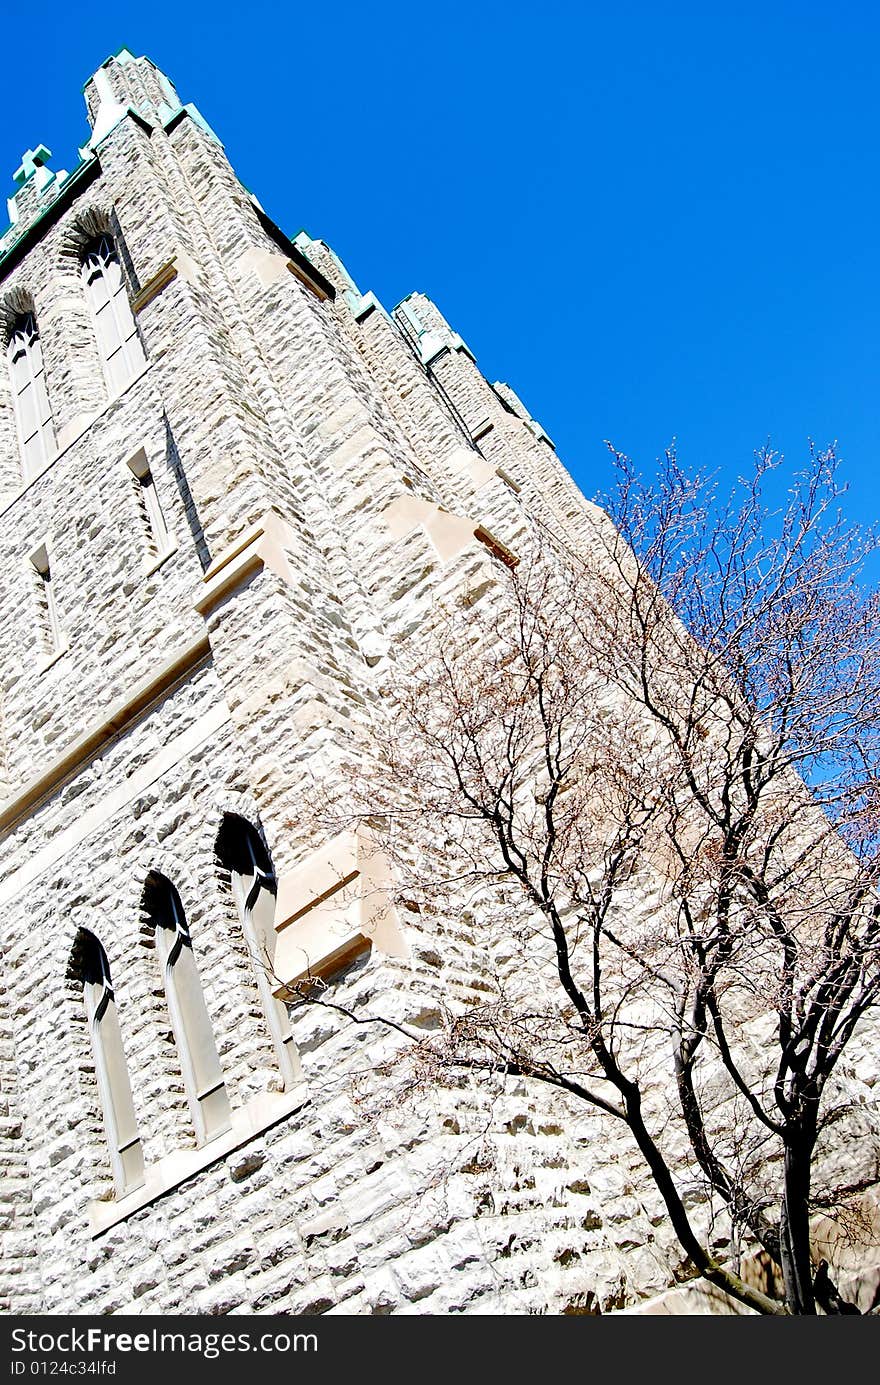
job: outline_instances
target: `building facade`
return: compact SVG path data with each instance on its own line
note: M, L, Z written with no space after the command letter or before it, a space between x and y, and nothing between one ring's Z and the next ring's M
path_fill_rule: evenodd
M0 304L8 369L0 372L0 864L3 1309L21 1313L605 1313L650 1299L671 1284L681 1259L626 1146L592 1159L589 1186L582 1176L583 1150L599 1126L562 1127L546 1100L511 1082L494 1108L492 1168L475 1155L488 1115L478 1084L364 1119L351 1078L381 1064L383 1039L309 1008L288 1009L289 988L309 972L323 977L335 1000L415 1022L442 996L481 984L466 921L430 918L400 906L386 864L358 830L320 838L308 811L316 782L333 775L340 745L368 739L389 650L415 633L437 595L489 586L531 526L543 525L577 548L604 519L580 494L543 431L508 386L490 383L432 302L414 293L390 313L356 286L328 246L303 234L290 242L236 178L213 131L149 60L121 50L85 86L91 135L72 174L53 173L43 146L24 155L0 248Z

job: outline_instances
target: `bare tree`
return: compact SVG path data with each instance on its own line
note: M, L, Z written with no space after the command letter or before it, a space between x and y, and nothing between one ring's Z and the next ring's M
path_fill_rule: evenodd
M504 954L483 1001L450 1010L440 1031L418 1042L421 1060L430 1066L512 1073L561 1091L628 1128L661 1195L678 1240L697 1273L749 1308L771 1314L857 1311L840 1297L825 1261L811 1260L810 1216L878 1176L868 1163L847 1190L816 1168L828 1122L839 1132L846 1103L838 1072L880 989L880 628L878 595L863 586L863 566L873 545L844 524L833 452L815 453L776 511L764 494L779 482L778 458L760 453L752 477L720 504L706 478L685 475L672 452L649 484L617 453L620 484L584 558L546 537L488 592L439 618L431 654L401 655L387 690L393 714L374 748L380 768L350 787L356 812L369 817L414 892L434 901L473 889L483 902L473 910L487 959ZM738 1235L777 1267L781 1292L756 1287L714 1253L681 1194L686 1169L697 1169Z

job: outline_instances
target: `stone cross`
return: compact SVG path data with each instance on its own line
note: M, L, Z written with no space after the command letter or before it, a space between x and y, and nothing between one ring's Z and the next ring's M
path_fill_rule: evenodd
M23 186L36 172L39 167L45 166L52 153L45 145L40 144L35 149L26 151L22 156L22 161L20 166L13 175L13 180L17 186Z

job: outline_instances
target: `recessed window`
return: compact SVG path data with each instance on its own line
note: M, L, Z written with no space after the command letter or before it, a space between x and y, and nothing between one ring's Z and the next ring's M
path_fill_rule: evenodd
M47 391L41 344L34 313L25 313L16 318L9 336L7 351L16 421L25 479L36 473L55 451L55 440L52 412Z
M273 970L276 935L274 930L277 883L269 853L260 835L250 823L235 814L226 814L216 842L217 859L229 874L231 887L251 961L255 969L259 994L285 1087L292 1086L299 1075L299 1061L286 1006L273 995L278 983Z
M154 874L149 877L144 894L144 909L155 930L156 948L160 961L173 1033L180 1059L182 1075L198 1144L204 1144L230 1128L230 1108L222 1070L195 960L191 937L177 889L163 875Z
M171 546L171 542L155 483L145 451L141 447L126 463L131 476L135 499L138 511L146 556L148 560L156 560L168 552Z
M82 929L79 934L74 952L74 969L83 988L83 998L95 1062L95 1069L114 1179L118 1193L122 1195L143 1185L145 1180L143 1153L135 1116L130 1082L117 1014L109 964L103 946L90 931Z
M43 542L30 556L30 564L34 577L37 634L39 645L44 655L51 656L61 651L64 646L64 641L60 626L50 557L47 545Z
M129 301L117 247L111 235L103 235L90 245L83 257L82 274L95 326L99 352L111 394L117 394L139 372L145 361L143 349Z

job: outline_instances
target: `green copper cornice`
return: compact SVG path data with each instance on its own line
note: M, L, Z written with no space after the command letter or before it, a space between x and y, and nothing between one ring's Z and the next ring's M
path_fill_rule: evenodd
M9 232L0 241L0 247L4 247L0 252L0 278L4 277L16 266L49 226L53 224L69 205L75 195L86 187L100 175L101 169L96 156L80 165L69 175L58 193L43 211L16 235L7 240ZM16 228L10 227L10 232Z

